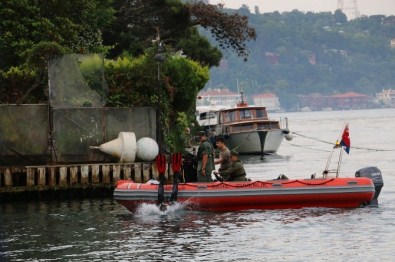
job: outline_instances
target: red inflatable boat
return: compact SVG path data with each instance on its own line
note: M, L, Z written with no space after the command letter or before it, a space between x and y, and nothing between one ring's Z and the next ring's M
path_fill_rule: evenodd
M194 183L177 183L177 202L183 204L187 210L212 211L232 211L252 209L278 209L312 207L343 208L354 208L378 204L377 199L383 185L383 181L380 170L375 167L367 167L356 172L356 177L350 178L321 178L288 180L284 179L261 181L229 182ZM158 204L158 191L160 187L158 183L135 183L129 180L120 180L117 184L114 194L115 199L132 212L142 203ZM162 191L163 204L167 202L174 191L174 185L164 184Z

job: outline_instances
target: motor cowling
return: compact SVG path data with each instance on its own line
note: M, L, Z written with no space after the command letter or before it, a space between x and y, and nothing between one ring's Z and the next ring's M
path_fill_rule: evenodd
M364 177L369 178L372 180L375 187L375 192L374 196L370 202L367 204L370 206L377 207L378 205L378 197L384 184L381 172L377 167L366 167L359 170L355 173L355 177Z

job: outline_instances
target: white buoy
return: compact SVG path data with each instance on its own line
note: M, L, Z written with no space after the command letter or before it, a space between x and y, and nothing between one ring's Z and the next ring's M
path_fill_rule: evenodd
M132 132L120 132L117 139L112 140L97 147L103 152L113 156L119 159L121 163L131 163L135 162L137 147L135 134ZM95 146L90 148L96 148Z
M290 133L289 133L285 135L285 139L288 141L289 141L293 140L294 136Z
M143 161L152 161L155 159L159 152L159 147L156 141L153 139L149 137L142 137L144 138L140 138L137 142L137 158Z

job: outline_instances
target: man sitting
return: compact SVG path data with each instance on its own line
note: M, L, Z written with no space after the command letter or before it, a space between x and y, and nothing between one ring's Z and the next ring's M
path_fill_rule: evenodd
M219 158L214 160L214 163L215 165L220 164L220 168L217 170L222 171L229 168L231 166L230 151L226 145L225 146L225 142L224 137L220 136L217 136L216 139L216 145L217 147L220 151Z
M230 153L231 157L231 166L227 169L226 170L214 171L214 175L215 175L218 181L247 181L246 174L244 167L240 160L238 158L238 153L234 150L233 149Z

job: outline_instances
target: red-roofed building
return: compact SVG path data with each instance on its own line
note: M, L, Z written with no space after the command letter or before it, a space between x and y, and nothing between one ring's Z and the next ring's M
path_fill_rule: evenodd
M232 107L235 106L239 101L240 103L241 97L239 93L233 92L228 89L207 89L209 90L204 91L206 90L201 91L198 95L198 99L195 106L219 105Z
M368 108L371 98L366 95L353 92L346 93L330 95L323 95L318 93L307 95L298 95L299 101L299 107L302 108L306 107L312 110L321 110L330 108L335 109L349 109Z
M353 92L347 92L349 93L330 95L332 96L328 96L327 106L329 107L341 109L353 109L364 108L368 108L370 98L366 95Z
M263 93L259 94L252 96L252 99L254 103L254 105L259 106L265 106L268 111L280 111L281 109L279 99L275 94L271 93Z

